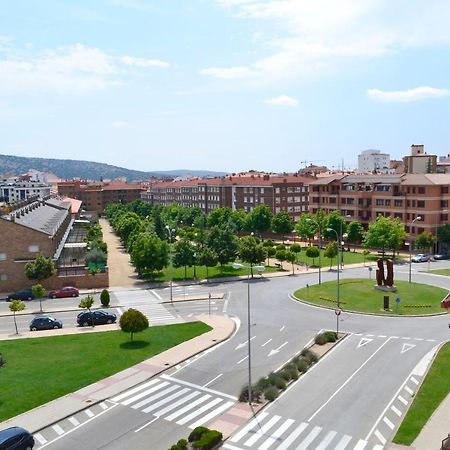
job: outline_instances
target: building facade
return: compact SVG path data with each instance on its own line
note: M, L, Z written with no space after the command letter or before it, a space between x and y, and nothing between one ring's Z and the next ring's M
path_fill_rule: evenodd
M51 185L40 181L32 180L21 177L13 177L15 178L10 178L0 181L0 201L7 203L15 203L23 201L35 196L42 198L48 197L50 195Z
M383 153L379 150L373 150L369 149L361 152L358 156L358 172L361 173L371 172L388 173L390 172L390 155L386 153Z
M311 179L294 175L271 175L258 173L223 177L196 179L177 181L153 182L146 191L141 194L142 199L152 204L158 204L166 206L176 203L188 207L198 207L206 214L216 208L227 207L233 210L242 209L249 212L258 205L265 204L275 213L286 211L294 220L298 220L299 216L308 210L308 186Z

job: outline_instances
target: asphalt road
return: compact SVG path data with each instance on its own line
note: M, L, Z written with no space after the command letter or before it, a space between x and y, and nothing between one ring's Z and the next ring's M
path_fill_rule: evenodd
M340 317L340 329L350 335L324 358L305 376L262 413L258 415L255 422L237 432L225 448L277 448L281 450L291 448L381 448L391 437L424 372L421 362L435 346L449 338L448 316L405 318L393 318L344 313ZM230 340L151 381L152 385L143 385L113 398L101 413L91 418L83 425L59 436L52 444L51 430L43 430L42 435L50 442L44 446L51 449L138 448L166 449L178 439L188 435L191 427L204 418L209 420L232 404L247 380L247 285L244 281L205 287L227 293L227 297L216 308L236 318L240 326ZM334 329L336 324L335 312L298 303L289 298L289 294L300 287L317 282L317 273L300 276L252 280L251 285L251 323L252 373L254 381L280 366L298 352L320 329ZM426 263L414 265L414 281L425 282L450 289L450 280L445 277L418 273L417 269L426 268ZM164 310L175 319L191 315L203 305L165 305ZM168 299L167 289L141 293L119 293L120 301L141 301L143 295ZM344 269L343 278L368 276L368 269ZM396 267L396 279L408 279L408 265ZM335 273L323 272L323 281L335 279ZM193 286L191 292L203 291L205 286ZM439 262L432 267L449 265Z

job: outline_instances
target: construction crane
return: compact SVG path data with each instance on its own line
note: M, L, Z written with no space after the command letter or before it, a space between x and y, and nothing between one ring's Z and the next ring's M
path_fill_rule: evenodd
M306 161L306 160L304 161L300 161L300 164L304 164L304 168L306 168L308 163L310 164L318 162L322 162L325 160L310 160Z

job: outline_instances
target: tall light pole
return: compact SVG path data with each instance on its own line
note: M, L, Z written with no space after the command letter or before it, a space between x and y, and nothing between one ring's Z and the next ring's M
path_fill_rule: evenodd
M247 319L248 351L248 402L251 407L253 398L252 391L251 363L251 333L250 326L251 328L250 309L250 273L253 267L262 272L266 268L263 266L245 266L239 263L233 263L233 269L240 269L245 268L248 270L247 277Z
M336 320L337 320L336 324L337 336L339 335L339 322L340 304L340 259L342 255L341 252L341 248L342 247L338 246L338 253L337 258L338 256L337 267L337 303ZM334 232L336 236L337 239L339 239L338 233L334 229L330 228L326 228L327 232Z
M319 234L319 269L318 276L319 280L318 284L321 285L321 245L322 247L321 240L321 228L318 222L311 218L306 218L306 221L312 223L316 224L318 228Z
M172 232L176 230L172 229L171 229L167 224L165 228L166 228L168 232L169 236L169 257L170 267L169 272L170 270L170 300L173 305L173 267L172 252L171 248L172 238Z
M340 262L341 266L341 269L343 269L343 251L341 247L343 247L344 244L343 239L343 222L341 219L340 223L340 227L339 246L341 249L341 258ZM344 219L351 219L352 217L352 216L348 214L349 215L344 216Z
M422 216L418 216L411 222L410 226L410 230L409 249L409 283L411 283L412 262L412 239L411 235L412 229L413 224L417 221L421 221L422 220Z

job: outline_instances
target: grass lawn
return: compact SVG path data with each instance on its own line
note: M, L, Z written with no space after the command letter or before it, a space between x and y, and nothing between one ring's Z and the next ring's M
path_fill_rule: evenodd
M345 310L378 313L386 313L383 308L383 295L389 295L391 311L387 313L396 313L396 297L400 297L401 301L398 312L399 315L408 315L438 313L443 311L440 305L441 300L449 293L444 289L432 286L398 280L394 282L398 289L396 293L388 293L374 289L375 279L343 279L340 284L340 292L341 308ZM336 307L337 291L336 281L331 281L298 290L294 293L295 297L320 305L331 307Z
M450 269L437 269L435 270L431 270L430 273L433 273L441 275L450 276Z
M394 443L406 445L411 445L435 410L450 392L450 343L446 343L441 349L437 356L412 404L399 429L393 440Z
M195 322L165 326L151 327L141 333L135 334L133 344L129 343L129 334L118 331L36 338L1 341L0 349L7 364L0 369L0 421L7 419L88 385L118 372L164 351L178 344L209 331L211 327L201 322Z

